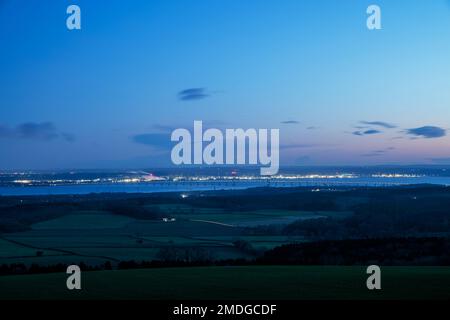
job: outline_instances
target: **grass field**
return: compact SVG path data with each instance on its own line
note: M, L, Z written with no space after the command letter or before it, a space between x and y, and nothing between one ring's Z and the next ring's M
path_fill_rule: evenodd
M101 213L93 213L89 214L84 213L68 215L59 218L46 221L31 225L34 230L41 230L54 229L58 230L71 229L98 229L121 228L136 220L127 217L109 214Z
M30 257L36 257L39 251L39 255L56 255L59 253L49 250L40 250L20 245L6 240L0 239L0 260L3 258L11 258Z
M274 209L267 209L247 211L231 211L219 208L197 207L185 204L173 204L167 203L146 205L147 209L157 209L163 217L174 217L177 221L166 223L161 218L150 220L141 220L100 210L75 210L68 214L54 217L31 224L30 229L22 232L4 234L0 240L0 264L17 263L47 265L58 263L87 262L97 265L109 261L114 264L121 260L134 260L138 261L158 259L158 251L169 246L176 248L199 248L212 254L215 259L230 259L253 258L256 254L236 247L234 243L238 240L245 240L255 249L261 252L284 244L302 241L304 239L296 239L284 236L249 236L244 234L244 227L276 225L285 225L298 219L311 219L328 216L338 218L353 214L349 211L309 211Z
M250 267L215 267L181 268L88 272L82 273L82 291L70 291L65 288L66 277L64 273L57 274L6 276L0 277L0 299L169 299L229 299L233 300L296 299L450 299L450 267L382 267L382 291L369 291L366 287L367 276L364 267L302 266L252 266Z
M238 226L252 226L278 224L287 224L298 219L311 219L323 217L345 218L353 214L353 212L347 211L304 211L296 210L268 209L248 211L231 212L227 210L219 208L215 208L193 207L188 205L176 204L159 204L157 205L147 205L148 208L156 208L162 213L177 219L186 220L206 220Z

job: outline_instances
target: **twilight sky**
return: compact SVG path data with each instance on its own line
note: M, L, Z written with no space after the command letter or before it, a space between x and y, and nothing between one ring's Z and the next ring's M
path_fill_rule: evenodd
M446 0L313 0L107 0L0 0L0 169L139 168L170 165L170 131L181 126L192 130L193 120L203 120L206 126L218 128L280 128L282 165L450 164L450 1ZM377 3L382 9L382 30L370 31L366 28L366 7ZM82 13L82 30L69 31L66 27L66 7L71 4L80 5Z

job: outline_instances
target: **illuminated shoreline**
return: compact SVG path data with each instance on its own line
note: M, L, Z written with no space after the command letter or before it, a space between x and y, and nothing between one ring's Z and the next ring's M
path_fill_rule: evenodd
M341 173L337 174L308 174L304 175L298 174L281 174L269 177L265 176L251 175L240 175L222 176L204 175L195 176L183 175L171 175L158 177L153 175L97 178L87 179L31 179L33 178L8 180L2 182L2 186L53 186L76 185L133 184L144 184L196 182L214 183L215 182L223 183L232 182L277 182L296 182L321 181L325 183L329 180L346 181L355 181L359 179L390 179L394 180L399 179L407 179L426 178L431 176L416 174L412 174L388 173L363 175L350 173Z

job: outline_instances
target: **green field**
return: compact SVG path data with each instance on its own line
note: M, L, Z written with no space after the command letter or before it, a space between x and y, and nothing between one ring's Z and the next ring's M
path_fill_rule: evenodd
M159 204L146 207L157 208L164 215L177 218L175 222L165 222L161 220L141 220L97 210L80 211L32 224L30 230L21 232L5 234L0 241L0 264L23 263L27 265L35 264L48 265L59 263L78 263L82 261L96 265L109 261L114 264L119 261L130 260L142 261L158 259L158 251L162 248L171 247L184 249L189 248L199 248L208 252L216 259L251 259L255 256L235 247L234 242L238 240L246 240L254 249L262 251L284 244L302 241L304 239L284 236L252 236L244 235L241 227L263 224L274 224L291 222L297 219L306 219L333 214L339 215L352 213L298 211L284 210L261 210L232 212L216 208L202 208L183 205Z
M121 216L104 213L80 213L63 216L59 218L46 221L38 223L32 225L32 228L36 230L43 230L54 229L58 230L65 229L100 229L119 228L123 227L136 220L123 216Z
M250 267L215 267L181 268L88 272L82 273L82 291L68 291L65 285L66 277L64 273L54 274L15 276L0 276L0 299L176 299L229 299L233 300L296 299L450 299L450 267L382 267L382 291L369 291L365 285L367 276L363 267L303 266L254 266Z
M159 204L157 205L147 205L146 207L158 210L169 217L173 217L177 219L186 220L201 220L229 224L235 226L253 226L279 224L287 224L299 219L311 219L323 217L346 218L354 213L350 211L306 211L294 210L268 209L248 211L231 212L227 210L219 208L215 208L195 207L187 205L177 204Z
M436 198L436 190L423 189L431 197L427 203L410 203L420 190L399 190L396 198L391 201L392 190L382 191L360 190L317 195L307 191L250 191L249 196L239 193L214 195L210 198L200 194L181 200L166 195L134 197L109 195L99 200L93 196L78 198L46 198L28 199L23 203L15 199L2 199L11 206L2 208L0 226L5 231L0 234L0 266L4 276L0 276L0 299L210 299L425 299L450 299L450 267L415 267L422 265L447 265L450 258L448 254L449 240L441 237L448 236L448 212ZM82 264L103 270L111 268L115 271L84 271L83 276L83 290L79 292L68 291L65 285L66 273L45 274L46 271L64 270L56 264ZM406 267L382 267L382 290L378 292L367 291L365 267L345 267L327 266L340 264L357 265L375 264ZM153 261L157 266L190 265L184 268L119 270L124 267L138 266L142 261ZM347 202L347 197L362 193L373 193L363 205L360 200ZM444 189L441 203L450 203L450 197ZM318 264L323 266L278 266L292 263L300 265ZM200 265L228 265L228 267L196 267ZM255 267L256 263L271 265Z
M16 258L29 257L34 257L38 255L38 253L43 256L52 255L58 255L58 252L53 251L49 250L41 250L30 247L25 246L1 239L0 240L0 259Z

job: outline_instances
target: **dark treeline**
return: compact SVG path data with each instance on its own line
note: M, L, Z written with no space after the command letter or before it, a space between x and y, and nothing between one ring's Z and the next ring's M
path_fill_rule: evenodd
M258 259L259 262L264 264L327 265L369 265L367 264L410 266L420 265L424 266L428 265L435 266L450 266L450 239L446 238L387 238L383 239L365 239L333 241L323 241L299 244L284 245L265 252L264 256Z
M301 235L312 240L331 239L348 239L370 237L429 236L438 234L448 236L450 232L450 197L425 197L420 199L415 197L387 196L389 197L372 199L352 207L354 214L344 219L335 219L331 218L297 221L283 228L280 233L286 235Z

